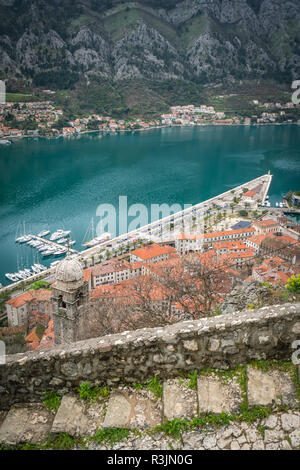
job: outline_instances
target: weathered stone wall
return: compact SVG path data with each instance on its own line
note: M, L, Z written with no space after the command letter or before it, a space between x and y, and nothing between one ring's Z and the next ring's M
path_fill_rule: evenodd
M46 391L52 390L62 394L79 385L81 381L87 381L93 385L143 382L148 378L158 375L163 378L179 375L181 371L191 371L208 367L215 368L233 368L239 364L248 363L252 360L275 359L291 359L293 351L292 342L300 338L300 303L267 307L254 311L247 311L200 320L183 322L163 328L144 329L82 341L64 346L60 345L48 351L40 351L8 356L6 364L0 366L0 408L4 409L16 402L40 401Z

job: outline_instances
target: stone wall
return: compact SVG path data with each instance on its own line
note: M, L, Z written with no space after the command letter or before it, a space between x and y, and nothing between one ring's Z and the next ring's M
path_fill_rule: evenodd
M87 381L93 385L110 385L137 382L143 382L147 379L156 375L162 378L173 377L184 371L191 371L208 367L226 369L255 360L272 359L291 359L293 351L292 342L300 338L300 303L267 307L254 311L247 311L194 321L187 321L163 328L144 329L82 341L64 346L60 345L48 351L38 351L8 356L6 364L0 366L0 408L4 409L17 402L33 402L41 401L45 392L51 390L62 394L79 385L81 381Z

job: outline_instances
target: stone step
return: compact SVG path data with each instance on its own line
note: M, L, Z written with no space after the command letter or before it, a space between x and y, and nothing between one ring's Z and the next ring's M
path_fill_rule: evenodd
M16 404L9 410L4 419L0 428L0 444L13 445L20 443L27 443L38 444L46 441L50 432L55 415L54 413L46 409L43 404Z
M134 428L143 429L158 426L162 421L162 405L161 400L157 400L152 393L147 390L136 390L129 387L124 387L123 390L115 391L112 393L109 399L103 427L105 428L114 427L120 427L132 429Z
M180 378L164 380L162 399L157 399L147 388L141 389L124 386L113 390L108 398L100 398L95 402L90 403L80 399L78 395L68 394L63 397L57 414L47 410L43 404L16 404L7 412L0 412L0 442L10 446L19 443L40 443L46 441L49 435L65 433L75 437L93 436L99 428L110 428L144 429L151 428L176 418L190 420L199 415L210 413L218 413L238 414L243 398L238 376L224 376L213 372L205 375L199 374L196 382L189 379ZM266 445L272 445L277 438L282 440L287 432L295 432L292 436L295 448L300 431L300 413L289 414L295 409L299 409L296 387L288 372L275 369L265 370L248 365L247 372L247 394L249 406L285 405L290 411L281 420L280 430L274 419L267 422ZM233 443L233 447L240 448L244 445L252 445L250 437L245 443L242 437L233 435L223 435L204 442L200 431L196 434L189 433L189 443L200 439L202 448L213 447L214 439L226 448L229 437ZM254 442L260 442L260 438Z
M296 409L299 405L297 397L296 388L288 372L281 371L276 369L266 371L249 366L247 369L247 373L248 381L247 386L248 402L249 406L268 406L273 404L287 406L292 409Z
M237 380L237 378L231 378L228 382L214 375L210 376L203 376L199 375L197 383L199 406L199 413L202 414L213 413L218 414L222 413L231 414L239 413L242 402L242 398L241 389Z
M63 433L69 434L70 436L75 437L87 436L95 434L96 430L102 427L104 420L106 402L105 400L101 400L94 403L88 404L77 396L73 395L66 395L62 398L61 403L52 425L51 432L52 435Z
M179 379L178 378L165 381L163 385L163 400L164 420L172 420L176 418L181 419L193 419L197 415L198 403L197 395L197 391L190 388L187 380Z

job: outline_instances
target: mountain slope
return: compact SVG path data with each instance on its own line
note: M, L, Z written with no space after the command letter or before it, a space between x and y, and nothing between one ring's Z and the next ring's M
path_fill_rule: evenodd
M46 85L56 81L60 72L66 80L65 88L84 76L95 75L114 78L118 80L130 78L154 78L159 79L174 78L213 82L235 78L251 78L259 76L290 80L299 76L300 60L300 0L283 1L277 0L195 0L160 2L154 0L133 2L109 1L65 1L63 7L59 1L41 0L0 0L1 33L0 42L1 78L13 77L31 80L37 85ZM156 8L161 3L167 4L168 8Z

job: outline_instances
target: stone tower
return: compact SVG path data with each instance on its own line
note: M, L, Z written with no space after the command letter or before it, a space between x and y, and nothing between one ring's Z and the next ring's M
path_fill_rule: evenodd
M68 254L64 260L57 265L55 281L52 286L52 306L54 329L55 344L71 343L77 340L78 330L78 322L81 312L86 308L88 301L88 283L84 280L83 269L79 261L73 258Z

